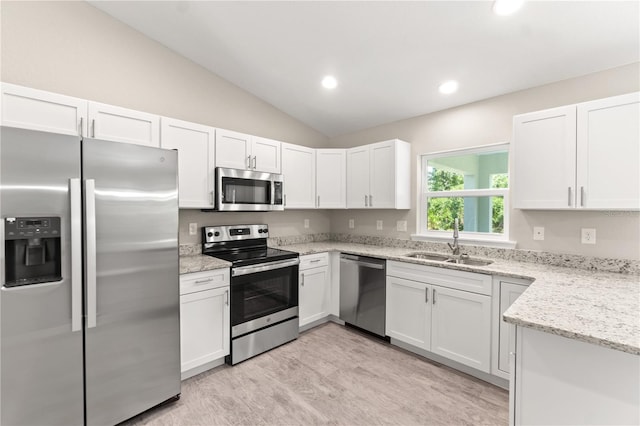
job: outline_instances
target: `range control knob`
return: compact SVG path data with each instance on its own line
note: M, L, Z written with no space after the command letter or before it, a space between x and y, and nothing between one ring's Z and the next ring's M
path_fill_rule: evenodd
M216 237L220 236L220 232L219 231L215 231L214 236Z
M208 237L212 237L213 235L213 233L212 232L208 232L207 235Z

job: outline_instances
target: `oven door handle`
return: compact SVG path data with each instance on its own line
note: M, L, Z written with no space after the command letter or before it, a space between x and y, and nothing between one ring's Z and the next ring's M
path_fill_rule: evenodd
M239 276L244 275L261 272L278 269L294 266L299 264L299 257L294 259L290 259L259 264L242 267L236 267L231 269L231 275L235 277L235 276Z

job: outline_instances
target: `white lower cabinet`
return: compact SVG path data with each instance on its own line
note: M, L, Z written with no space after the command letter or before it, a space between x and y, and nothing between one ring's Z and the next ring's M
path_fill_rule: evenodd
M329 253L320 253L300 257L299 282L299 326L302 327L324 318L326 318L329 314L331 299L331 287L329 261Z
M388 261L387 265L386 334L394 339L447 358L487 373L491 371L491 276L404 263ZM468 288L474 291L466 291L458 288ZM433 283L451 285L447 287Z
M214 361L221 360L230 353L230 304L229 269L219 270L181 275L180 282L181 291L180 300L180 318L181 370L183 379L206 370L206 366Z

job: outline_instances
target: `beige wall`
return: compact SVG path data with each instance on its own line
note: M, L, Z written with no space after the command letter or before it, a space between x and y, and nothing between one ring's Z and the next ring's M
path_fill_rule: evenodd
M640 64L636 63L614 69L493 98L451 109L388 124L348 135L332 138L330 142L333 147L349 147L394 138L406 140L412 144L412 198L412 209L408 211L336 211L331 214L332 232L353 232L359 234L393 236L408 238L416 229L417 158L420 154L501 142L511 141L512 115L636 91L640 90ZM640 259L640 214L635 212L572 212L532 211L511 210L510 239L518 241L518 248L533 249L607 257L616 257L634 259ZM582 227L597 228L597 245L580 245L580 231ZM545 241L532 241L533 226L545 226ZM396 232L396 220L408 220L408 232ZM381 231L375 231L375 222L378 218L383 220L385 229ZM347 225L350 218L355 219L356 227L354 231L350 231Z
M16 2L3 0L0 4L1 24L1 49L0 76L2 81L171 117L313 147L327 146L328 138L263 101L161 45L82 1ZM194 222L203 225L246 222L269 223L274 237L299 233L329 232L329 216L327 212L297 212L233 215L222 213L203 213L197 210L187 210L180 213L180 242L199 242L199 237L188 236L188 222ZM310 228L303 229L303 218L310 218Z

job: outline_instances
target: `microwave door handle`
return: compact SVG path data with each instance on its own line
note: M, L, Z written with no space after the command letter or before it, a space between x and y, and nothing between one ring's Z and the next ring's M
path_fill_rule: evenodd
M234 189L236 188L232 189L232 204L235 204L236 202L236 189Z

